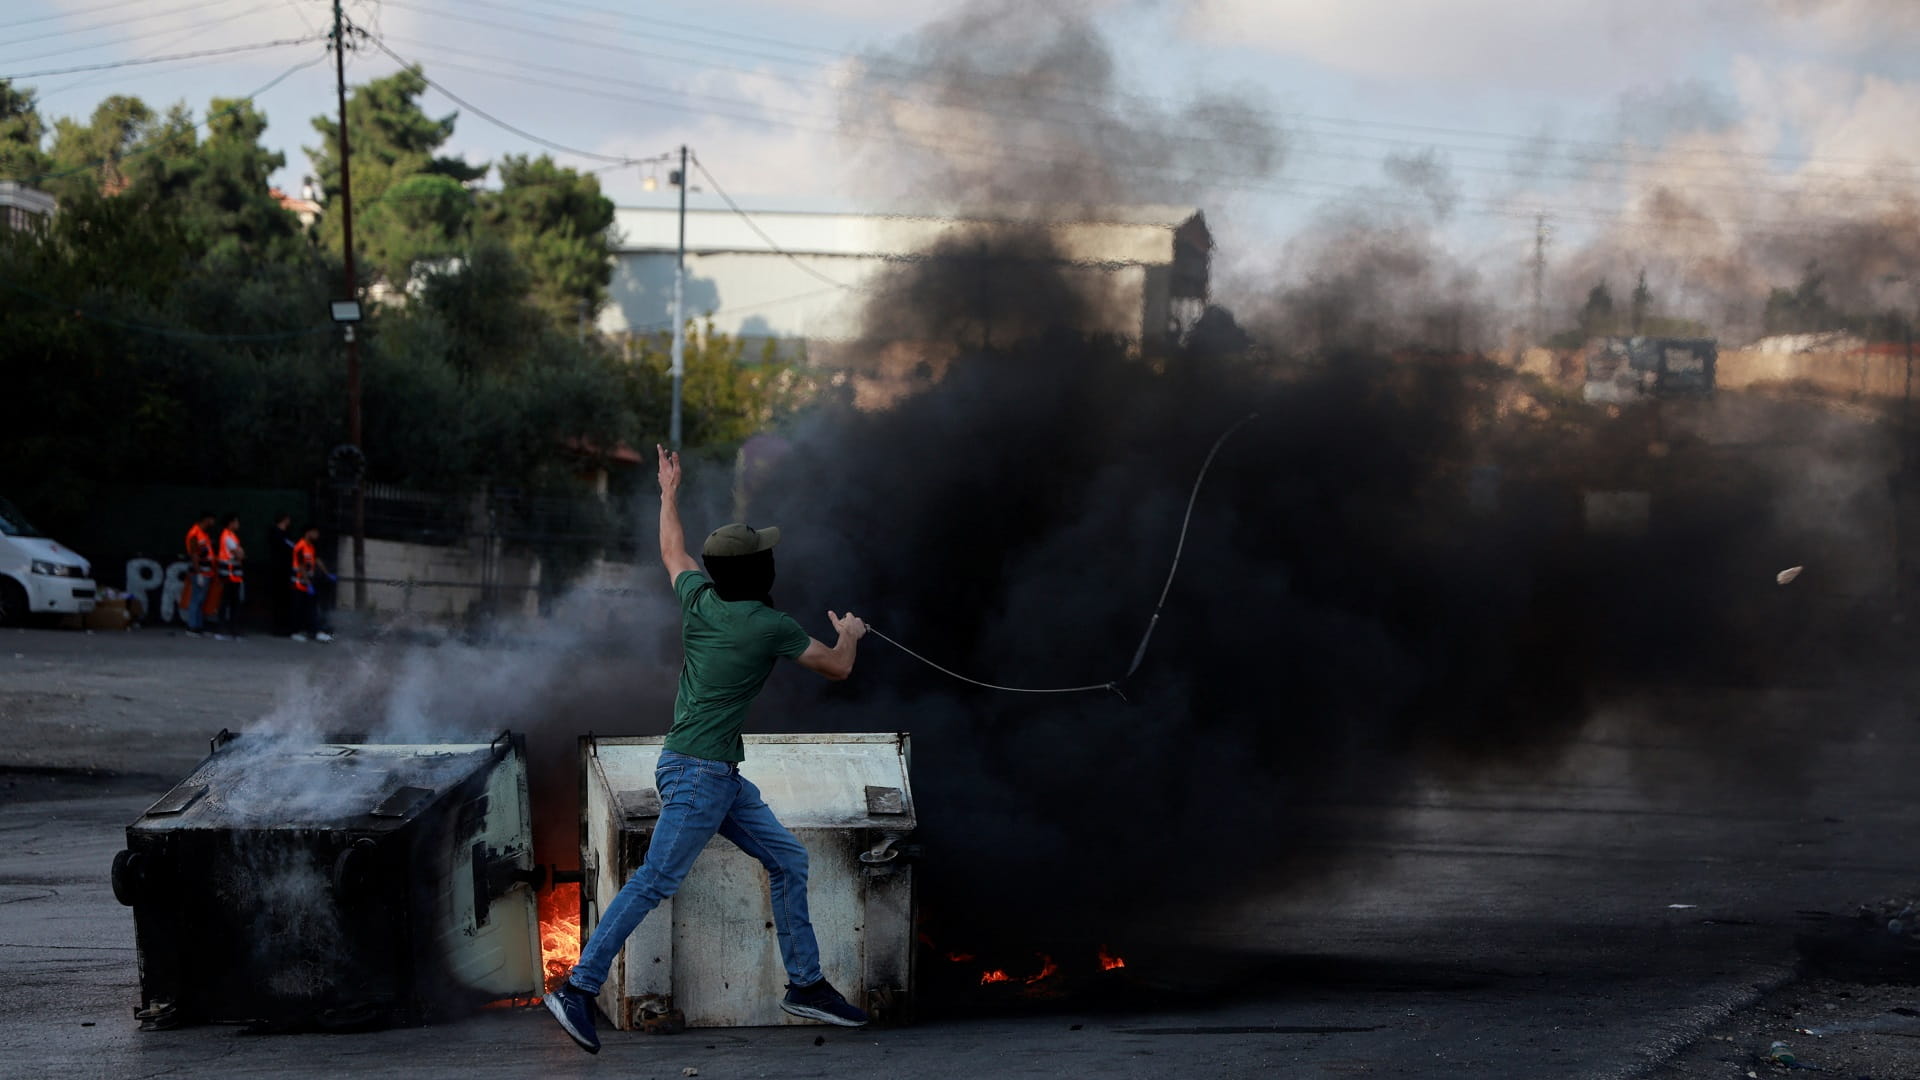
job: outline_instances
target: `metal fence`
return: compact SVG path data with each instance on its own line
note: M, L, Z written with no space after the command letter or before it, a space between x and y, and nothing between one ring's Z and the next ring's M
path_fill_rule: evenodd
M377 612L467 618L542 611L564 593L608 569L637 561L636 525L643 501L633 496L558 495L503 488L472 494L422 492L375 484L365 491L365 534L369 542L365 576L354 574L352 563L353 502L350 488L333 489L325 500L322 527L343 606L351 606L356 584L365 584L369 607ZM588 586L612 595L627 591L624 586L604 582Z

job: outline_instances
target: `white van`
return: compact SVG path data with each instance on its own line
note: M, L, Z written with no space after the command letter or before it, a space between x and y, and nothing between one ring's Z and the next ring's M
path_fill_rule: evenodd
M87 614L94 609L97 590L87 560L35 530L11 503L0 497L0 625L20 625L32 615L51 614Z

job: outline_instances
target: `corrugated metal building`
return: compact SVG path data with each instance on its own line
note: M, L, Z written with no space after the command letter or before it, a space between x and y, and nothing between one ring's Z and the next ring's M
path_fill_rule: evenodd
M888 267L922 258L943 238L1043 230L1066 274L1086 277L1103 301L1102 324L1085 328L1149 342L1179 335L1199 318L1207 297L1212 240L1201 212L1192 208L1150 206L1101 212L1096 220L1030 225L1017 222L831 213L687 210L686 311L691 318L711 313L718 330L747 337L842 343L858 336L863 304ZM670 330L678 216L676 208L618 208L610 301L600 316L599 329L609 334Z

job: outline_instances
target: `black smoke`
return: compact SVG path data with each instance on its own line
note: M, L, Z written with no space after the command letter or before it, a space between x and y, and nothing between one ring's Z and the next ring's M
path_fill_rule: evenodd
M809 730L911 730L929 909L945 935L968 947L1140 936L1174 903L1255 893L1354 857L1351 805L1394 800L1420 775L1551 756L1583 727L1600 687L1623 680L1749 677L1730 584L1761 551L1734 557L1732 537L1758 526L1763 499L1738 487L1673 504L1645 536L1607 539L1582 528L1579 475L1534 453L1532 421L1494 419L1513 381L1502 372L1445 361L1350 354L1307 368L1190 352L1145 359L1122 345L1059 330L959 358L936 386L883 411L838 410L813 417L752 507L752 517L782 526L783 600L812 627L849 606L886 634L965 675L1013 687L1042 688L1121 681L1168 573L1194 476L1215 437L1251 412L1259 414L1223 447L1198 496L1178 578L1140 670L1115 693L1044 695L983 690L952 680L869 637L851 682L824 688L802 678L777 678L757 711L755 724ZM1474 498L1475 475L1497 477L1499 506Z

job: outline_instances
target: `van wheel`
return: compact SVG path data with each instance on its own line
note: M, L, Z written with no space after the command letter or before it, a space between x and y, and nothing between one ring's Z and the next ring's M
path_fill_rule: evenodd
M24 587L9 577L0 576L0 626L17 626L25 624L30 614L28 598Z

